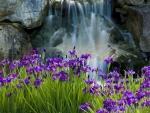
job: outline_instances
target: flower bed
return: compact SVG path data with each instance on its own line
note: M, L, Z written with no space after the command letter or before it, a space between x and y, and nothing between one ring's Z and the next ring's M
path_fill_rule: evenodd
M0 109L0 113L30 113L28 112L35 113L80 113L84 112L93 113L108 113L112 112L117 113L136 113L145 113L150 111L150 98L149 100L150 93L149 89L150 85L150 66L146 66L141 69L142 73L141 78L133 79L133 74L137 74L131 70L125 72L124 78L115 70L106 74L102 74L98 75L98 72L102 70L98 69L91 69L87 64L87 60L90 56L90 54L83 54L79 57L77 57L75 48L69 51L70 55L63 59L58 56L57 58L44 58L46 50L44 50L43 55L37 54L37 50L30 51L30 55L26 55L20 60L15 60L11 63L7 58L0 62L2 67L0 71L0 103L1 101ZM90 71L96 74L102 78L101 84L97 84L95 80L85 74ZM104 60L108 65L108 71L110 66L110 65L114 60L113 58L109 58ZM6 70L9 65L9 73L6 73Z

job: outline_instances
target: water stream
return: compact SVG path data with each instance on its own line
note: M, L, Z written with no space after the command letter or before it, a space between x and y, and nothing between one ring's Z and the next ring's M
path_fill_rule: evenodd
M104 20L103 16L107 17L107 18L111 19L111 8L110 1L112 0L99 0L97 1L96 1L91 4L87 2L79 3L81 2L73 1L61 1L61 7L58 11L56 8L53 12L51 8L50 9L49 18L47 19L48 23L53 23L52 19L52 16L57 16L60 20L60 28L65 28L66 32L63 38L63 43L57 46L57 48L60 48L65 53L69 50L76 46L76 50L78 51L78 55L80 55L83 53L90 53L92 57L89 61L88 64L93 68L97 68L97 67L101 68L103 72L101 73L105 73L107 71L106 64L102 61L109 56L108 51L107 42L109 37L109 33L107 32L107 28L104 24ZM93 78L98 79L98 77L94 76L93 77ZM57 31L56 31L51 38L55 35ZM87 73L90 74L92 73Z

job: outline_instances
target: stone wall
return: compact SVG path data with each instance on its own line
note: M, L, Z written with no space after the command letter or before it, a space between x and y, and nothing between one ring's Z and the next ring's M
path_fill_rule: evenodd
M0 0L0 61L5 58L9 58L10 60L17 59L21 58L23 55L28 53L32 48L31 43L28 41L29 37L27 33L26 33L24 29L31 29L36 28L42 25L43 21L47 15L48 14L49 6L49 0Z
M117 4L114 7L114 15L115 20L119 22L122 27L130 32L133 36L135 40L137 45L139 45L141 50L145 52L150 52L150 47L149 49L150 43L150 30L149 32L150 26L150 21L149 23L150 17L150 0L118 0L116 1L114 0L114 4Z

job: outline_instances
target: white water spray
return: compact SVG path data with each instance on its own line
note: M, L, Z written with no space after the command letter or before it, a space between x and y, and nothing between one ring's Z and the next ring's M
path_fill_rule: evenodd
M72 32L67 32L66 34L63 38L63 43L57 46L57 48L59 48L63 50L65 52L70 49L71 49L75 46L76 46L78 53L78 55L80 55L84 53L90 53L92 57L90 61L89 60L89 64L92 68L96 68L98 67L102 69L103 73L105 73L107 69L106 70L106 65L103 61L103 59L109 56L108 52L107 41L109 37L109 33L107 33L106 28L103 21L105 21L104 20L102 16L107 16L109 19L111 15L110 0L100 0L93 3L94 4L90 4L87 2L81 3L73 1L64 1L67 2L67 16L68 17L64 18L68 20L63 20L62 14L63 12L63 6L61 6L61 11L59 12L58 10L54 11L56 16L59 16L60 14L60 25L62 28L62 22L64 21L71 26L72 26L73 30ZM98 79L98 77L97 76L93 76L93 78ZM61 5L63 5L63 1L62 0ZM106 6L107 4L107 8Z

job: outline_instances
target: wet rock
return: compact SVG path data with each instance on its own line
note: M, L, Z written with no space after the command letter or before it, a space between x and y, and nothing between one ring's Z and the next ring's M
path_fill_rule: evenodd
M41 53L43 53L43 49L46 48L45 57L46 58L51 57L49 58L54 58L60 56L58 57L63 57L64 55L63 51L55 47L47 47L45 46L41 48L38 48L39 53L43 54Z
M62 37L56 37L52 40L53 42L52 43L52 47L55 47L63 42L63 41Z
M128 12L125 10L120 8L116 8L116 12L119 13L126 15Z
M51 15L47 17L44 21L42 26L33 30L30 34L31 42L34 48L36 48L44 46L46 43L48 46L50 38L53 34L53 33L59 29L60 27L60 20L57 16Z
M16 0L0 0L0 17L1 17L5 16L10 15L16 12L16 11L21 5L23 1L24 0L18 0L20 1Z
M37 36L33 39L31 39L31 41L33 48L36 48L44 46L45 42L46 42L42 37L41 35L35 35Z
M136 43L139 43L141 50L143 50L145 52L150 52L150 47L149 49L150 44L150 40L149 35L150 37L150 30L149 32L150 26L150 15L149 17L150 13L150 5L144 5L140 6L124 6L124 10L125 8L128 12L128 14L126 20L126 26L127 30L131 33L136 41Z
M123 6L124 5L140 5L144 3L144 0L117 0L118 3Z
M110 56L115 58L115 63L118 63L118 67L122 67L122 65L124 69L129 69L138 70L145 65L145 61L143 60L141 55L138 50L137 50L130 45L125 43L123 44L112 44L110 48L109 54Z
M2 14L4 13L0 14L4 17L0 17L0 21L3 21L8 20L13 22L17 22L21 23L21 25L25 28L29 29L37 27L41 25L48 12L48 7L49 3L48 0L23 0L23 3L22 0L5 0L4 7L5 5L6 7L0 10L3 10L0 12L5 12L5 8L6 9L7 13L6 15ZM4 1L4 0L2 0L0 3ZM11 9L10 11L8 10Z
M108 32L110 33L109 37L109 41L114 44L118 44L119 43L124 42L124 39L122 35L118 30L116 27L114 27Z
M29 52L32 48L31 44L27 41L28 37L28 36L21 26L19 24L15 23L0 23L0 38L1 36L0 41L0 60L5 59L3 58L8 58L9 60L18 59L22 58L22 56L28 53L29 53Z
M118 44L125 43L125 42L124 38L122 34L117 27L112 24L109 22L107 22L107 27L111 28L109 30L108 28L108 33L110 33L108 42L115 44ZM105 23L106 23L106 22L105 21Z
M63 42L63 36L64 36L66 32L65 29L61 28L59 30L55 32L53 36L51 37L50 41L50 45L53 47L55 47Z

